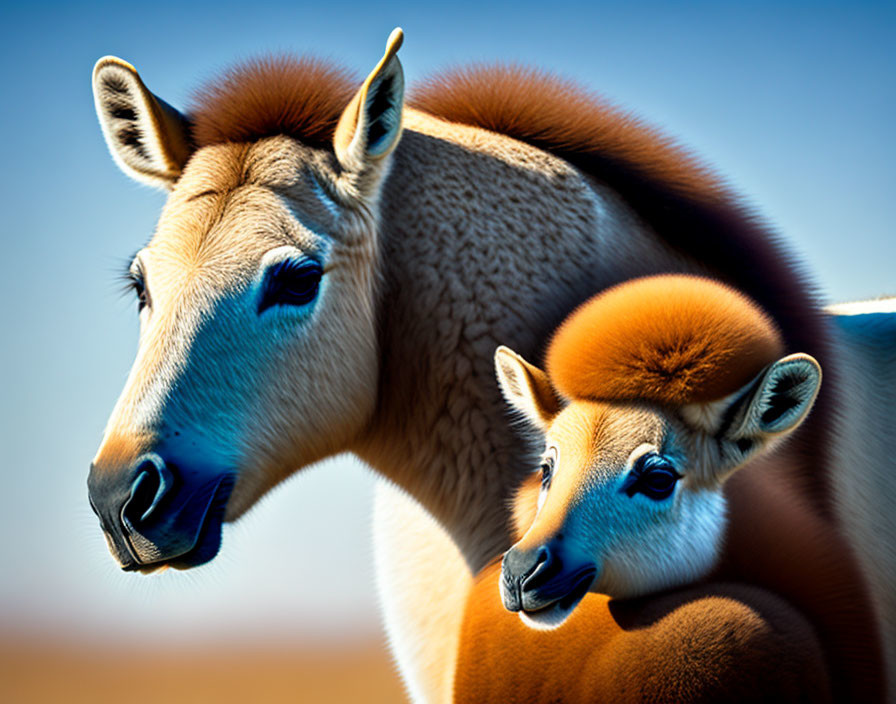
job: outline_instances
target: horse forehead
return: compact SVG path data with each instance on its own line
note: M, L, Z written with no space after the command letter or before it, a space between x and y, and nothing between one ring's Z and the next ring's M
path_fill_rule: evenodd
M328 177L326 159L288 138L273 138L252 144L223 144L203 148L195 154L168 200L149 248L154 253L158 266L172 265L177 269L214 271L216 276L226 271L233 275L254 272L261 254L286 243L303 250L314 250L320 246L320 235L336 225L332 204L321 198L314 182Z

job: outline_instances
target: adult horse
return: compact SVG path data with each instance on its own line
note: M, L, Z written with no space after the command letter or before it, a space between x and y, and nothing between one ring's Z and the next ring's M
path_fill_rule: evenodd
M88 479L90 498L113 553L125 570L151 571L161 566L192 567L212 559L220 548L221 522L234 520L292 471L336 452L352 451L405 493L383 488L377 500L376 547L379 585L393 646L413 698L438 702L451 697L463 616L478 572L510 545L509 498L535 457L509 425L490 365L499 342L537 360L540 344L571 309L595 291L634 276L663 271L709 273L747 292L774 317L788 344L819 358L828 376L819 406L800 434L809 459L788 478L819 513L834 518L852 507L839 504L832 473L837 367L826 322L789 259L757 220L708 172L669 140L570 85L534 71L499 69L459 71L426 83L405 110L398 31L390 37L386 53L358 90L344 72L316 60L265 60L246 63L207 85L184 114L150 93L133 67L117 58L100 59L94 71L94 90L101 126L116 162L132 177L171 191L153 238L137 255L128 271L140 302L141 334L136 362L109 422ZM790 571L757 577L744 568L742 579L751 589L711 587L748 610L753 593L817 633L835 697L881 698L885 681L877 626L882 600L843 530L823 530L827 550L803 558L813 589ZM592 609L595 625L610 637L632 627L604 604ZM715 613L703 593L681 596L690 613ZM774 537L803 556L800 535ZM842 470L857 482L863 474L854 463ZM873 516L887 515L883 496ZM659 624L638 623L649 635Z

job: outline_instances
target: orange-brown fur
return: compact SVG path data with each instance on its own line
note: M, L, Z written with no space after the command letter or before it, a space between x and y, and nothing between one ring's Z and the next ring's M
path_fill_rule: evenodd
M454 694L456 702L561 702L572 704L600 702L686 702L831 701L829 678L821 649L809 622L786 601L766 591L741 584L719 583L626 602L612 601L603 595L589 594L559 631L538 631L525 627L517 616L506 611L498 597L499 562L482 570L472 590L464 618Z
M668 245L699 258L706 270L752 298L776 321L788 348L802 350L819 360L825 370L825 387L800 436L813 438L805 450L816 457L815 466L823 466L829 454L827 425L833 422L830 410L837 392L837 365L829 357L829 332L810 287L788 253L780 245L768 226L744 205L725 183L673 140L578 85L537 69L497 64L458 68L429 79L411 95L411 105L449 121L474 125L519 139L562 157L598 181L609 184ZM815 471L805 484L821 511L831 511L828 482Z
M698 277L670 275L646 278L607 289L578 308L553 335L546 357L546 370L555 388L569 398L611 401L646 401L674 405L714 401L735 392L749 382L766 366L785 354L780 336L772 320L743 295L716 282Z
M605 596L589 594L582 603L589 616L565 623L563 647L556 652L541 632L527 632L518 620L499 613L497 565L480 573L466 613L455 695L456 701L526 701L525 691L556 691L565 680L582 685L562 701L595 701L612 691L615 700L652 701L748 701L807 697L811 702L831 696L819 676L825 668L822 652L826 648L858 675L849 696L834 679L835 699L870 700L879 697L875 659L862 651L866 640L852 622L852 606L838 589L859 578L854 563L847 563L845 576L830 561L831 554L847 554L849 549L837 526L806 504L792 470L805 461L796 445L755 460L733 479L729 499L730 526L722 561L711 576L711 586L688 587L667 596L618 603L616 612ZM674 405L712 401L737 391L785 351L773 322L745 296L714 281L694 276L664 275L627 282L605 290L576 309L553 336L546 356L549 382L569 399L656 403ZM665 639L648 660L651 677L643 680L624 655L644 646L642 632L631 633L617 613L640 613L643 605L665 600L688 606L664 612ZM689 685L703 687L722 671L700 673L701 668L719 666L714 657L738 659L746 673L753 666L765 668L780 659L787 665L755 691L750 677L728 679L724 693L689 689L679 678L680 658L688 662ZM535 473L521 483L512 508L515 537L521 540L535 519L540 480ZM522 668L507 677L488 679L486 672L513 658L505 645L521 638L530 641L533 654L540 648L539 669L530 676ZM718 605L718 620L695 623L691 609L708 598L703 593L733 597ZM775 638L738 620L759 621L755 608L770 620L781 618ZM752 632L759 640L724 644L719 634L729 627L741 637ZM609 615L620 629L603 635L597 626ZM743 592L728 581L762 585L766 592ZM682 368L691 384L677 384L672 372ZM659 385L652 370L660 366L670 375ZM606 669L591 669L579 670L582 663L604 662ZM560 518L541 518L556 530ZM661 630L659 622L648 619L652 630ZM776 605L775 593L788 600ZM803 687L819 687L810 695ZM721 373L724 384L711 378Z
M297 58L283 55L259 58L237 65L196 92L189 113L192 125L191 131L197 147L226 142L247 142L282 134L295 137L310 145L330 145L340 115L356 90L356 82L349 71L313 57Z

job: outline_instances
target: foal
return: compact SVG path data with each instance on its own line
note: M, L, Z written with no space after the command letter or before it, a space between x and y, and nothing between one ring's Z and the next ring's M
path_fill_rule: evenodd
M546 436L541 468L520 490L514 507L519 540L504 556L499 585L504 606L533 628L550 629L563 623L589 590L625 599L699 580L716 566L726 528L726 500L722 486L734 472L790 434L804 421L818 393L822 373L816 360L806 354L785 355L781 338L770 318L753 302L725 285L695 276L668 275L642 278L612 288L587 301L564 322L550 341L544 373L504 346L494 356L499 382L507 401Z

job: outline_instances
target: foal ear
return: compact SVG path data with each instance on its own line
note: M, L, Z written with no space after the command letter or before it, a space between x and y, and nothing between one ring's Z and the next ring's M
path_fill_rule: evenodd
M396 27L389 36L384 56L367 78L341 115L334 136L334 147L337 158L346 170L356 173L364 172L370 166L382 161L394 148L400 138L404 92L404 74L396 54L403 43L403 31Z
M721 425L716 432L720 453L719 459L709 463L709 471L719 479L723 479L729 473L743 464L748 458L774 441L790 434L805 420L819 392L822 376L820 365L813 357L801 353L787 356L777 361L765 370L734 399L721 415Z
M182 114L149 91L132 65L116 57L107 56L98 61L93 72L93 90L96 110L105 139L115 161L124 172L136 180L158 187L170 189L179 176L192 151L188 121Z
M545 373L505 346L499 346L495 353L495 365L497 378L504 397L511 406L522 414L537 428L544 430L560 409L560 402Z
M737 402L729 432L731 438L770 438L790 433L801 424L811 409L820 388L822 374L820 366L813 357L801 353L787 356L774 363L759 376L751 393Z

